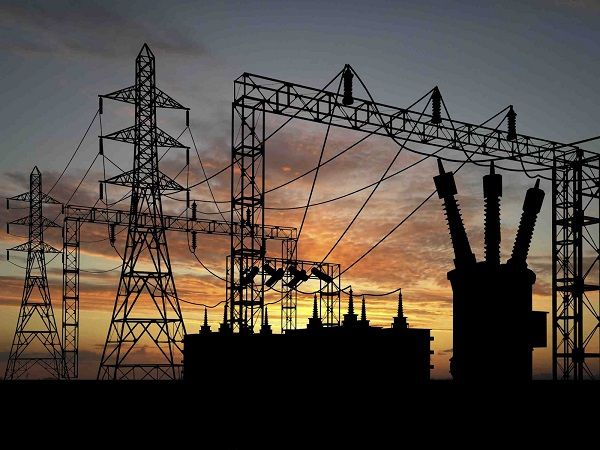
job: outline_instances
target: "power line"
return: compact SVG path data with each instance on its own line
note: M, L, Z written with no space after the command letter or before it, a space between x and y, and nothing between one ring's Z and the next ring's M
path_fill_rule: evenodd
M47 195L51 195L50 194L62 178L66 172L68 168L78 152L80 148L88 133L99 114L99 110L96 111L91 121L79 143L70 158L62 172L53 185L47 193Z

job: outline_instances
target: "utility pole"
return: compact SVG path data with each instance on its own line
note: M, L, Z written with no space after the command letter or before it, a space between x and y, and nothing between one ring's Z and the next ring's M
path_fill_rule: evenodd
M29 202L29 216L7 223L7 233L10 225L27 225L29 229L29 241L7 250L7 261L11 251L27 252L26 272L20 311L5 374L6 381L46 375L59 380L64 374L64 365L62 350L51 301L46 269L45 253L60 253L60 251L44 242L44 229L50 227L61 227L53 221L43 216L43 204L61 204L42 191L42 176L38 168L34 167L30 175L30 188L29 192L7 199L7 210L10 206L10 200ZM33 293L37 290L39 298Z

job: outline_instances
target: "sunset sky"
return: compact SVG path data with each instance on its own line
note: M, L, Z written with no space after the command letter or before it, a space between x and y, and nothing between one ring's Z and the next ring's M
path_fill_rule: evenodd
M512 103L518 115L518 132L567 143L598 135L598 76L600 72L600 4L597 0L409 1L208 1L48 2L3 0L0 4L1 109L0 196L9 197L28 190L29 173L36 164L43 174L45 191L49 190L68 161L98 109L98 96L133 84L134 59L145 41L157 56L157 86L191 109L191 130L208 175L229 164L233 80L245 71L320 88L347 63L353 66L377 101L404 108L438 85L453 118L479 124ZM453 257L440 203L436 196L417 214L342 279L358 293L378 293L403 288L406 314L411 326L432 328L434 378L449 378L448 361L452 347L451 289L446 278ZM106 226L84 225L82 237L81 312L81 377L95 377L117 288L118 274L119 256L106 241ZM347 267L434 190L432 178L438 171L433 158L383 184L329 260ZM324 201L377 181L397 151L396 143L374 136L320 170L312 202ZM317 165L326 127L298 121L287 126L266 144L267 188L276 186ZM371 191L367 190L336 202L310 209L298 248L301 259L321 260ZM182 299L213 305L225 297L225 283L206 272L189 252L186 235L170 232L168 239L178 292ZM20 303L24 270L7 262L4 250L0 254L0 375L4 372ZM534 309L550 311L550 185L541 181L547 194L528 263L539 277L534 289ZM472 246L478 259L483 258L482 168L465 167L456 177L462 210ZM511 250L525 192L534 182L519 173L505 173L502 205L503 261ZM97 154L100 124L97 118L67 172L50 195L66 202ZM200 236L197 255L208 268L223 276L230 242L226 237ZM313 178L308 176L266 196L267 207L304 206ZM102 128L105 134L134 124L132 106L105 101ZM103 166L98 158L71 203L89 205L96 203ZM25 227L13 227L7 236L5 223L28 213L15 207L7 211L2 201L0 248L5 249L24 242ZM395 312L396 297L369 297L367 307L372 324L389 325ZM360 138L361 134L333 129L324 152L326 159ZM131 169L133 147L105 141L105 152L120 168ZM60 322L61 272L60 256L48 265L55 315ZM299 227L303 210L267 210L266 223ZM185 128L184 112L160 111L159 125L175 137ZM185 164L185 152L173 149L161 162L162 170L174 176ZM550 371L550 348L534 352L535 376L545 379ZM229 201L229 171L210 181L217 201ZM188 332L197 332L204 309L182 304ZM300 296L298 324L304 327L312 299ZM419 158L405 150L393 167L394 172ZM190 181L203 179L198 160L192 150ZM163 206L170 213L181 213L184 203L166 199ZM45 239L54 246L61 247L59 231L49 229ZM200 203L208 218L221 218L213 205ZM211 199L205 184L193 192L192 198ZM223 311L219 308L209 312L210 325L217 326ZM279 309L271 308L268 315L279 333ZM123 252L125 233L118 234L116 248ZM10 261L24 266L24 255L13 254ZM55 218L60 210L49 205L45 215ZM121 191L109 189L109 201L117 200ZM107 165L107 177L119 173L115 166ZM179 139L192 146L189 131ZM281 120L270 117L271 130Z

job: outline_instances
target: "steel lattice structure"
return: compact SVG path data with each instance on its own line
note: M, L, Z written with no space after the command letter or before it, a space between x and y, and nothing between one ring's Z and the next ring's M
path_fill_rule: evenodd
M457 121L440 114L440 105L430 113L397 107L358 98L348 101L347 93L336 93L246 72L234 82L232 134L232 161L236 169L232 173L231 188L232 216L241 219L245 210L249 210L249 226L232 238L231 254L235 261L230 276L231 317L239 323L251 326L250 318L261 304L260 289L239 288L239 274L265 262L261 237L251 233L252 224L264 220L264 167L265 114L270 114L317 123L387 137L402 146L411 142L426 148L416 152L428 156L443 150L451 154L442 159L484 165L501 162L515 166L515 170L538 173L551 172L553 207L552 261L553 265L552 316L553 374L555 379L583 379L587 377L600 377L600 314L599 225L598 212L600 200L599 184L600 168L598 154L578 147L584 142L566 144L516 133L515 128L507 130ZM511 106L509 122L515 118ZM431 100L440 92L435 88Z
M145 43L136 60L135 85L100 97L135 104L135 126L102 137L134 144L133 170L108 179L104 182L131 188L131 205L126 245L117 295L98 375L98 379L179 379L181 374L182 343L185 328L170 262L161 197L164 192L179 192L185 189L158 169L158 146L187 148L156 126L156 108L187 109L156 87L155 76L155 57ZM144 343L143 339L150 342L155 353L156 363L150 363L140 360L135 353ZM151 220L144 222L141 217L145 212Z
M81 226L86 223L95 224L103 224L113 227L128 227L132 211L127 211L102 207L98 208L72 205L64 206L63 239L63 349L69 378L78 378L78 366L79 302L80 246ZM165 230L190 233L194 232L205 235L229 236L239 228L239 224L231 224L226 221L197 218L188 218L180 216L163 215ZM290 247L285 243L296 240L297 232L295 228L269 225L265 225L264 235L269 239L281 241L283 246ZM151 223L152 219L151 214L138 214L138 222L143 223Z
M51 378L60 379L64 374L64 364L61 345L50 296L46 267L46 253L59 253L59 251L44 241L44 230L49 227L60 227L55 222L43 216L43 204L60 204L42 191L42 175L36 166L30 174L30 191L7 199L7 210L10 200L29 202L29 215L6 224L8 233L8 224L29 226L29 241L7 250L7 260L11 251L27 252L26 272L20 310L5 374L7 380L27 378L36 367L41 367ZM40 298L33 295L37 289Z

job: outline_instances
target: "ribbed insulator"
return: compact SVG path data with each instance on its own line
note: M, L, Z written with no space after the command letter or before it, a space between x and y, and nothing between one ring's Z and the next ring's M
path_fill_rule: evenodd
M116 241L116 237L115 228L116 228L114 223L111 223L109 226L109 242L113 247Z
M195 253L197 246L197 233L195 230L191 232L191 243L192 249Z
M500 266L500 241L501 237L500 216L500 198L496 196L484 199L484 236L485 258L486 262L495 266Z
M192 220L196 220L197 218L197 203L194 201L191 206L191 218Z
M455 256L455 264L457 268L467 266L475 263L475 257L471 250L470 245L462 219L457 201L454 197L446 197L444 200L444 212L446 216L451 239L454 248Z
M435 124L439 124L442 122L441 111L441 95L438 88L436 87L433 92L431 97L432 107L432 116L431 123Z
M513 107L511 105L507 114L508 128L508 134L507 136L508 140L516 140L517 138L516 125L516 118L517 114L514 111Z
M347 106L352 105L354 101L353 96L353 74L349 66L347 66L344 72L343 77L343 98L342 103Z

